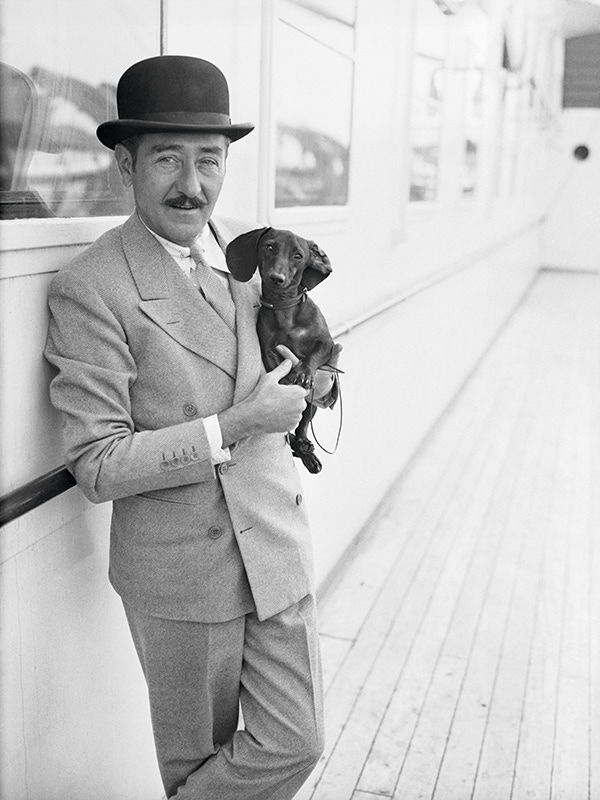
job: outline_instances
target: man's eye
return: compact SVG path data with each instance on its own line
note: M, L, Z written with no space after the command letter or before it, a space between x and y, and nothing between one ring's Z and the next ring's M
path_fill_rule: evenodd
M297 260L301 260L303 257L304 256L300 253L295 253L293 257Z

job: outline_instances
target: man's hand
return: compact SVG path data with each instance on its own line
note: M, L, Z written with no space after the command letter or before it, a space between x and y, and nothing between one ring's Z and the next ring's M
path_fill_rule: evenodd
M327 370L326 367L318 369L314 378L313 397L312 399L317 403L323 398L327 396L331 390L334 380L334 371ZM284 345L277 345L276 349L284 359L291 361L294 367L300 360L291 350ZM335 369L338 364L340 352L344 349L341 344L336 343L333 348L331 356L328 363L329 366Z
M286 358L281 364L262 376L249 396L239 403L218 414L224 446L228 446L246 436L258 433L269 433L294 431L306 406L306 390L296 385L283 385L278 382L292 369L292 360Z

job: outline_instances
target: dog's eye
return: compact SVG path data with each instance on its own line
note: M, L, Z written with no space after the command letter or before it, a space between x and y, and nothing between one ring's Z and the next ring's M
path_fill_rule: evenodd
M269 251L272 251L274 248L272 244L268 243L266 244L265 245L265 249Z

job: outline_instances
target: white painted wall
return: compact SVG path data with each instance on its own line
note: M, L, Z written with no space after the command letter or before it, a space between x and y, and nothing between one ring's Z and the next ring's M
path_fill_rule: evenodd
M404 468L522 297L538 266L538 229L536 225L479 259L452 277L407 299L399 305L338 339L344 344L343 360L343 429L337 454L323 456L324 470L315 477L301 470L308 499L314 536L317 582L323 586L365 525L388 487ZM318 412L314 422L317 435L325 447L335 442L339 421L339 409Z
M0 647L2 653L0 751L0 797L15 800L64 800L69 797L90 800L160 800L163 794L154 753L144 680L127 628L120 600L107 583L109 505L92 508L76 488L2 528Z
M600 109L581 109L573 108L564 110L560 124L561 130L553 163L553 188L548 210L548 218L543 230L541 242L543 264L564 268L600 270L600 208L598 191L600 186ZM591 153L585 161L574 159L573 152L578 145L586 145Z

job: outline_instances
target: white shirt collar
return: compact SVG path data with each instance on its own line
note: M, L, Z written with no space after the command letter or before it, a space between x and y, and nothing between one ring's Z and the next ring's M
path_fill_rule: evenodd
M196 240L200 243L202 247L207 253L208 260L214 268L224 272L230 272L227 268L223 252L214 238L211 233L208 223L202 230ZM187 259L191 259L189 247L183 246L166 239L158 234L148 227L144 221L139 217L145 227L163 246L172 257L174 257L186 274L189 274L190 265Z

